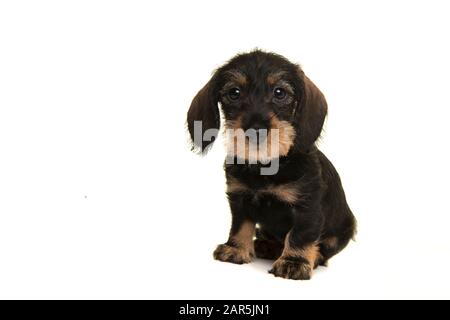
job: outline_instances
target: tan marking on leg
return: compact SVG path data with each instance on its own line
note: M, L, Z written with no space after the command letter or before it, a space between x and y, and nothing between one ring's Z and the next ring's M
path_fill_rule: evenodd
M240 264L245 263L251 262L255 254L254 249L254 245L253 241L255 230L255 223L249 221L245 221L242 225L238 232L234 235L230 235L229 242L233 245L223 244L218 246L214 253L214 258L218 260Z
M316 242L307 245L301 248L292 248L290 245L289 240L290 232L286 235L285 241L285 245L281 258L286 257L292 256L295 257L301 257L308 261L309 264L312 270L314 268L316 261L319 257L320 256L319 249L319 248Z
M240 248L241 248L245 251L251 253L253 256L254 252L254 245L253 240L255 233L255 223L254 223L250 221L244 221L238 233L230 237L230 240Z
M311 278L312 270L315 268L317 259L320 258L319 249L316 243L312 243L301 248L293 248L290 246L289 239L290 232L286 235L284 249L280 258L275 261L272 268L269 272L278 277L297 280L308 280ZM296 260L292 258L301 258L307 261L306 262Z

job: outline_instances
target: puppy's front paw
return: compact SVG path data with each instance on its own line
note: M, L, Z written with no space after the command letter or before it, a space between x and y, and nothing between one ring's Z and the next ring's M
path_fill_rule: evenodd
M287 257L289 258L280 258L274 262L272 269L268 272L277 277L280 277L288 279L299 280L308 280L311 278L312 270L310 264L306 262L301 258Z
M233 247L226 244L220 244L216 249L213 254L214 258L221 261L225 262L229 262L237 264L242 264L251 262L253 258L254 253L249 250L246 250L242 248L237 247Z

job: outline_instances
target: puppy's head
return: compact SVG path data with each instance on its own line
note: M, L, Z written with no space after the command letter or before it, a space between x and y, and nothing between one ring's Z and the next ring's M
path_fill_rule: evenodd
M241 129L245 131L252 129L258 132L262 131L267 132L269 137L272 130L278 129L279 143L279 156L287 155L292 149L301 152L306 152L312 147L319 136L327 113L327 106L325 98L320 91L305 75L299 66L290 62L282 56L257 50L249 53L238 55L216 71L209 82L199 91L192 101L187 117L188 127L194 147L204 151L212 144L218 131L220 124L219 102L223 113L226 129Z

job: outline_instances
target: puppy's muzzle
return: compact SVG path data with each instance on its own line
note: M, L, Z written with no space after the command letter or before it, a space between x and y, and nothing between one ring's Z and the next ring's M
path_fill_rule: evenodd
M242 128L245 132L250 133L254 133L257 139L258 143L260 143L266 140L269 133L270 127L270 119L268 116L264 116L260 114L254 114L244 118L242 124Z

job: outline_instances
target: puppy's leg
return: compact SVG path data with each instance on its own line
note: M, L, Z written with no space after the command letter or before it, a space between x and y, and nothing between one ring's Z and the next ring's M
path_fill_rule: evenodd
M239 264L247 263L251 262L254 256L254 248L253 239L255 232L255 223L245 216L238 210L232 206L232 225L229 238L227 242L218 246L213 254L214 258L221 261Z
M286 235L284 247L282 254L274 263L272 268L269 272L278 277L297 280L309 280L311 277L312 271L317 265L321 258L319 250L318 241L320 233L320 216L316 214L316 217L312 219L310 217L306 219L297 219L297 222L291 230Z
M333 236L326 236L321 238L319 246L320 250L321 258L318 264L322 266L328 266L328 260L335 255L344 249L354 235L355 231L355 227L353 223L352 226L346 230L344 230L341 234Z
M281 256L275 262L272 268L269 272L278 277L297 280L309 280L312 274L312 270L317 266L317 262L320 257L319 248L316 242L300 245L296 244L291 241L291 231L286 237L285 246Z
M323 239L321 239L321 241L319 245L321 257L320 261L318 261L318 265L323 266L328 266L328 260L333 256L340 252L339 251L344 247L339 244L339 239L334 236L330 236L332 237L327 237Z

